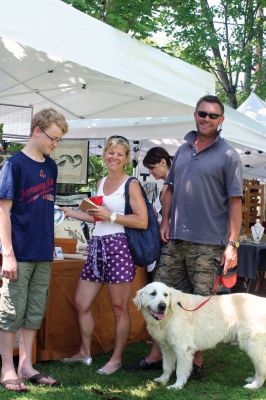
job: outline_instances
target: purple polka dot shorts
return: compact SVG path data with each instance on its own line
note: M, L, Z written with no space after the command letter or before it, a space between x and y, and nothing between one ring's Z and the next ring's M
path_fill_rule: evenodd
M127 239L125 233L117 233L117 234L102 236L94 236L89 243L87 260L83 268L80 276L82 280L88 280L93 282L97 282L113 284L132 282L135 276L136 271L136 267L133 262L129 249Z

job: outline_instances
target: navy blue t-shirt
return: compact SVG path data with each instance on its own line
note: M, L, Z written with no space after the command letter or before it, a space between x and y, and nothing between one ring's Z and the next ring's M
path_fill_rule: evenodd
M45 162L37 162L27 156L22 152L18 152L8 160L5 163L1 171L0 180L0 198L12 200L13 202L11 210L12 238L12 242L14 251L17 261L49 261L53 259L54 241L54 207L57 173L57 167L54 161L49 157L45 157Z

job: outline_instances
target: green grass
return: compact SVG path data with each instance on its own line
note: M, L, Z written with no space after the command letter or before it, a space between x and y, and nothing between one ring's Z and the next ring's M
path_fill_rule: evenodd
M30 392L25 394L15 394L0 388L0 400L17 399L30 400L64 400L68 399L81 400L180 400L266 400L266 384L260 389L256 391L250 391L242 388L245 378L253 374L253 367L247 356L235 346L227 345L220 345L215 349L204 353L206 374L202 381L188 381L187 385L180 391L168 390L163 386L153 382L153 378L158 377L161 371L155 371L132 373L128 373L122 370L110 376L102 376L96 373L97 368L101 367L108 359L108 355L95 356L92 368L81 364L67 365L59 361L37 363L37 367L43 372L48 373L62 381L62 386L57 388L30 385ZM148 353L150 346L143 343L136 343L127 346L123 360L124 364L129 363ZM174 374L170 382L174 384Z

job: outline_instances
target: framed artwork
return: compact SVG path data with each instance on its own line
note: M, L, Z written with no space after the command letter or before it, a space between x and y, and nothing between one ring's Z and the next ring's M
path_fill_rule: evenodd
M88 158L89 142L84 141L64 140L54 151L51 156L55 161L57 165L58 169L58 178L57 183L62 183L87 184L88 166Z
M55 229L54 234L55 232L55 238L66 239L66 238L71 239L76 239L77 241L77 249L80 250L86 250L87 248L87 241L83 232L80 221L74 220L65 219L61 224L55 225Z
M58 194L57 192L55 203L60 206L75 207L79 206L82 201L85 197L89 197L87 193L78 193L71 195L66 195Z

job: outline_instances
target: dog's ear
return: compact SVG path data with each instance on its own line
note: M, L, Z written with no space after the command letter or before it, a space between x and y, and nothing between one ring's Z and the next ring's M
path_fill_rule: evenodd
M136 305L138 310L142 309L141 308L142 303L143 291L142 289L141 289L137 291L136 294L135 298L133 300L134 304Z
M170 288L170 308L172 312L175 312L177 305L177 299L176 290L174 288Z

